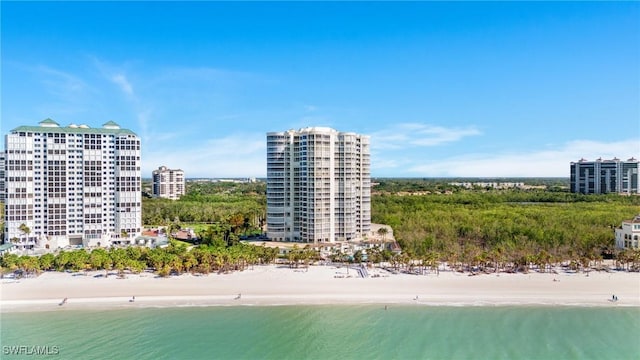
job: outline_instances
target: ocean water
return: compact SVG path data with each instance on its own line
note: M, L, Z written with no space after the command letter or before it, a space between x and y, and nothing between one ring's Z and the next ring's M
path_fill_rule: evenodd
M386 311L382 304L361 306L269 306L155 308L91 311L63 311L1 314L1 329L2 359L310 359L640 359L640 308L624 307L494 307L490 306L468 307L389 306Z

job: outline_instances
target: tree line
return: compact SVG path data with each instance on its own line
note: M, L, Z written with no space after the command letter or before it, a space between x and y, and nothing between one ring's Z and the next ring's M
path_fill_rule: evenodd
M409 257L420 258L433 255L439 260L468 266L486 264L517 267L536 262L558 263L567 260L581 266L607 258L632 259L637 258L633 250L623 252L615 248L614 229L620 226L622 221L633 218L639 211L640 197L612 195L586 195L558 192L509 190L505 191L471 192L463 191L454 193L406 196L384 194L373 197L372 222L390 225L401 248Z
M176 201L165 199L142 198L142 223L146 225L161 225L166 226L176 223L236 223L240 221L247 227L254 229L259 229L264 225L266 217L266 196L262 194L189 194Z
M383 180L372 197L372 222L391 226L403 253L395 254L383 249L351 254L333 254L329 259L338 262L388 262L396 269L420 266L424 270L446 262L456 269L474 271L522 271L532 267L545 269L563 262L578 270L597 265L604 258L616 259L618 267L640 271L640 250L620 251L614 247L614 230L625 220L637 215L640 209L640 196L571 194L565 191L519 190L468 190L460 188L447 191L416 195L427 189L447 189L445 183L411 180ZM204 271L226 271L275 260L277 253L262 254L257 250L246 250L239 240L241 234L261 232L264 224L266 207L266 189L264 183L243 184L223 183L198 183L187 186L188 194L178 201L143 198L143 224L148 225L168 225L171 231L184 223L194 222L210 224L197 232L203 244L190 251L173 245L168 249L97 249L97 258L106 252L110 258L102 268L154 269L159 272ZM35 261L25 257L3 256L3 268L38 269L42 270L61 269L65 270L95 268L86 250L76 250L44 255ZM305 248L291 251L287 257L291 265L319 260L313 250ZM197 254L195 264L190 254ZM155 263L152 259L163 258ZM202 256L202 252L213 255ZM76 260L65 261L69 257Z
M62 250L56 253L47 253L40 256L5 254L0 258L0 262L3 272L22 270L28 274L37 273L41 271L84 271L95 270L116 271L121 274L126 270L135 273L139 273L147 269L152 270L161 276L186 272L206 274L214 272L221 273L245 270L248 266L273 263L279 254L279 249L240 243L229 246L222 246L202 245L189 249L186 245L175 242L171 242L167 248L151 248L132 246L125 248L98 248L90 251L83 249L68 251Z

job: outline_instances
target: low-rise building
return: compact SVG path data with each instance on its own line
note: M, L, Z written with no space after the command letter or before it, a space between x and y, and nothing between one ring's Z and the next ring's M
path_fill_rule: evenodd
M636 249L640 248L640 215L636 215L633 219L623 221L621 226L615 230L616 247L622 249L630 249L628 248Z
M10 243L6 243L4 244L0 244L0 256L3 256L4 254L11 253L15 253L16 251L16 247L14 244Z
M180 229L172 233L171 234L172 237L177 240L191 242L198 240L197 236L194 230L190 228L186 228L184 229Z

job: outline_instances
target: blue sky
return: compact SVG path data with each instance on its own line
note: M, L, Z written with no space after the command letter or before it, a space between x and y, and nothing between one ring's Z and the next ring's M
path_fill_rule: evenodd
M161 165L185 170L187 177L262 177L266 176L266 132L321 125L372 136L372 177L507 177L568 176L570 162L580 159L640 157L640 3L634 2L469 2L274 2L1 2L1 134L21 125L34 125L48 117L65 126L72 123L98 127L110 119L140 135L143 142L143 177Z

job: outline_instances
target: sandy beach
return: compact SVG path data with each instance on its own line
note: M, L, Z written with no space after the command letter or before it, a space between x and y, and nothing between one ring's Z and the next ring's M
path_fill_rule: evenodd
M89 309L147 307L197 306L352 304L381 304L469 306L490 305L631 306L640 306L640 273L612 272L570 273L489 274L475 275L445 271L425 275L393 274L384 270L369 270L370 277L360 278L356 270L327 265L296 269L291 269L286 266L257 266L241 272L197 276L190 274L161 278L152 273L128 274L123 279L103 271L76 273L46 272L37 277L17 280L3 279L0 286L1 298L0 307L2 312L21 311L58 311L72 309ZM615 293L619 301L610 301Z

